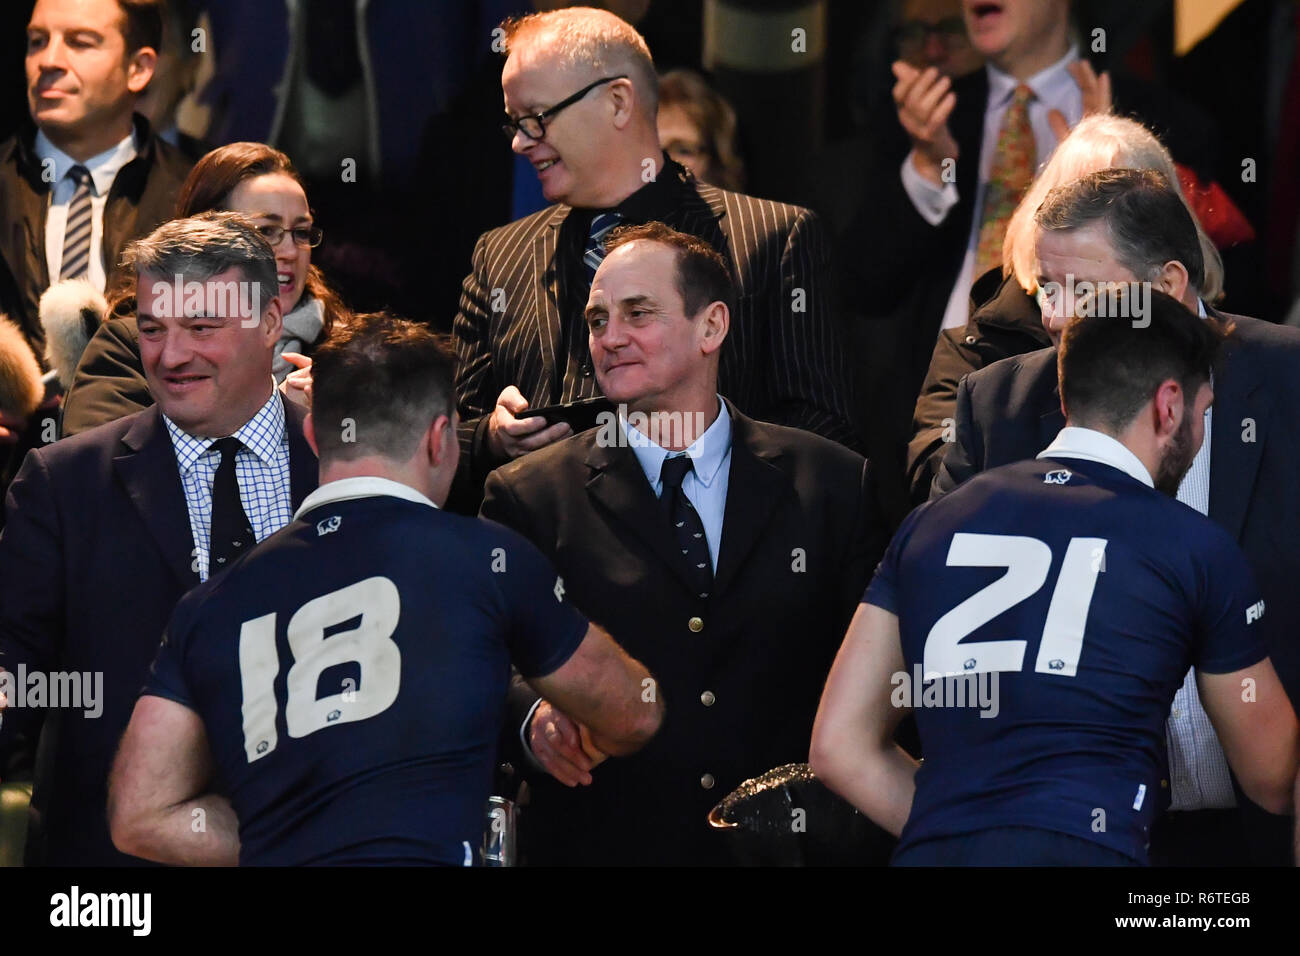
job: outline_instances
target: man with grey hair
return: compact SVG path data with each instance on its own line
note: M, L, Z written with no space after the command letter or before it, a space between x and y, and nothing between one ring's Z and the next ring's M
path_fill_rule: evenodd
M1177 490L1177 498L1226 528L1240 545L1259 584L1267 615L1262 621L1270 655L1291 701L1300 700L1300 647L1292 628L1300 613L1294 582L1300 578L1300 553L1293 544L1300 532L1300 517L1292 504L1300 465L1300 437L1287 418L1300 403L1300 332L1251 318L1215 312L1201 300L1205 269L1195 225L1185 204L1163 176L1154 170L1106 169L1052 190L1037 213L1036 253L1044 328L1056 342L1071 314L1110 306L1110 296L1089 297L1090 288L1105 283L1140 283L1136 290L1149 305L1149 289L1164 291L1203 316L1232 323L1233 329L1213 366L1214 405L1204 413L1204 442ZM1251 806L1229 772L1223 752L1202 708L1191 673L1174 701L1167 726L1168 774L1159 796L1172 805L1151 830L1151 862L1178 865L1231 865L1290 863L1289 822ZM1037 455L1065 425L1057 379L1056 346L997 362L962 379L957 393L955 439L936 474L933 498L980 472ZM1122 321L1143 322L1136 309Z
M176 600L282 526L316 484L316 461L301 432L304 413L282 399L271 376L272 356L281 326L273 252L250 223L232 213L209 213L167 223L126 249L125 265L135 271L142 361L155 406L29 453L8 493L7 526L0 535L0 663L11 687L46 683L54 675L75 674L102 688L95 709L55 709L28 692L21 707L13 694L0 726L0 756L20 733L41 735L27 852L27 862L54 865L119 865L141 862L114 850L105 819L107 771Z
M705 240L722 254L737 281L739 305L720 370L720 391L751 417L812 431L849 446L857 444L849 418L850 381L827 291L828 252L821 224L807 209L762 200L698 183L658 147L657 78L646 42L630 25L607 11L573 7L530 16L504 24L508 55L502 75L506 131L514 151L532 162L546 198L557 205L482 235L476 246L453 329L458 360L456 384L462 453L455 501L460 507L475 506L487 474L497 466L572 434L563 411L543 418L530 410L599 397L582 314L594 273L604 254L603 239L614 226L659 221Z

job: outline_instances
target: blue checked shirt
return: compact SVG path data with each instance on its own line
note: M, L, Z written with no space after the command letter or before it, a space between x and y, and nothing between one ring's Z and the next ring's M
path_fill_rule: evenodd
M244 444L237 454L235 466L241 501L259 542L287 525L292 517L289 446L284 409L279 393L273 386L271 397L247 423L232 434ZM164 415L164 421L171 436L185 495L200 579L207 582L209 575L209 543L212 515L212 490L221 455L213 446L217 439L195 437L185 432Z

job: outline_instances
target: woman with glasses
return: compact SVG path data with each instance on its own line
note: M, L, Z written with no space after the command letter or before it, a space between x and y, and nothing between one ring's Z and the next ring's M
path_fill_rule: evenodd
M314 222L300 178L286 154L260 143L240 142L214 149L198 162L179 191L175 218L185 218L210 210L237 212L251 219L275 252L283 328L275 349L273 372L290 399L305 403L310 376L290 374L311 363L304 355L327 336L335 324L346 320L348 310L311 261L311 250L322 242L322 231ZM110 319L101 324L87 347L64 403L62 435L68 436L152 405L139 355L138 334L134 317L134 289L129 279L110 294Z

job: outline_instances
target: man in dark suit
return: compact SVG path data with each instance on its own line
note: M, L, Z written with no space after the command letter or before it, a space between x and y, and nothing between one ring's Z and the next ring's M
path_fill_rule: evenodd
M881 124L865 178L871 186L836 246L835 282L847 317L858 321L871 396L867 440L872 461L895 483L886 490L891 501L908 497L902 478L913 410L941 329L966 326L973 283L1000 263L1007 220L1038 169L1065 134L1084 115L1109 109L1135 116L1157 133L1178 161L1204 174L1213 149L1209 120L1168 92L1117 73L1098 75L1105 59L1071 23L1071 0L964 0L964 15L971 44L987 61L984 68L954 79L896 61L893 98L899 122ZM883 469L886 454L894 467Z
M1098 282L1149 282L1205 316L1234 325L1214 365L1214 405L1206 414L1206 440L1178 490L1178 498L1232 532L1251 563L1267 608L1266 635L1276 670L1292 700L1300 700L1300 645L1292 632L1300 611L1295 589L1300 563L1291 542L1299 529L1294 499L1300 476L1300 448L1286 418L1300 400L1300 332L1249 318L1212 312L1199 298L1203 267L1192 217L1158 172L1104 169L1051 193L1038 212L1037 250L1044 293L1044 325L1057 338L1069 314L1070 288ZM1152 862L1208 865L1288 862L1285 822L1247 805L1228 774L1216 741L1198 716L1199 702L1186 684L1174 704L1168 728L1172 808L1152 831ZM1002 360L965 378L959 387L954 442L935 477L933 498L983 470L1034 456L1051 442L1064 423L1057 383L1056 347Z
M826 285L827 251L820 223L811 212L699 184L659 149L656 122L657 78L643 39L624 20L603 11L580 9L537 14L509 26L509 56L501 77L513 149L533 163L552 207L483 235L477 243L453 330L458 357L457 392L461 421L463 486L472 501L491 468L569 435L569 425L519 416L525 409L599 396L582 318L592 275L602 256L600 241L613 225L661 221L706 240L726 257L739 288L731 340L720 364L721 388L744 412L853 445L847 365L830 314Z
M211 213L166 224L127 249L128 264L135 269L142 362L156 406L29 453L8 494L8 524L0 536L0 664L8 673L10 706L0 727L0 754L21 734L40 734L27 859L52 865L112 865L139 862L114 851L105 820L106 778L112 757L172 610L180 596L288 522L293 510L316 485L316 461L301 434L302 413L279 397L271 375L272 355L281 328L274 253L251 225L231 213ZM63 700L37 700L28 691L35 675L52 688L58 675L70 687L93 683L93 705L72 710Z
M154 2L39 0L28 22L26 68L29 119L16 134L0 144L0 310L20 326L39 361L43 361L45 335L38 316L38 300L52 282L61 278L85 278L102 291L113 274L125 244L171 216L175 196L191 164L174 147L153 135L143 117L133 113L137 100L152 78L162 37L160 6ZM29 446L41 443L41 420L51 414L52 400L28 423L0 412L0 460L9 444L17 461Z
M535 694L514 694L515 723L532 756L555 779L536 775L522 831L523 853L533 863L713 864L729 861L728 844L705 823L709 810L737 785L778 765L805 760L819 692L840 638L884 543L862 457L817 435L753 420L717 393L719 358L730 327L734 291L721 256L697 239L653 222L618 235L595 278L586 312L594 369L605 395L620 406L600 426L504 466L489 477L481 513L524 534L556 563L574 605L610 629L659 679L647 692L666 696L666 717L660 735L639 755L596 767L582 729Z

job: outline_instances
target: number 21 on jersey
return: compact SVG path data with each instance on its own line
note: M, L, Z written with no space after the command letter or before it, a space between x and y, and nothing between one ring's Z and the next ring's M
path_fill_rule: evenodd
M948 611L931 628L924 646L923 672L944 675L999 671L1021 671L1027 646L1025 639L961 643L971 633L1039 591L1044 584L1053 559L1050 547L1040 539L1020 536L958 533L953 536L946 562L948 567L1006 567L1007 573ZM1034 671L1069 677L1075 676L1083 644L1085 626L1097 576L1101 568L1108 539L1071 538L1056 583L1044 625Z
M290 738L301 738L329 726L367 719L387 710L398 697L402 654L392 638L400 616L400 594L390 578L375 576L321 596L304 604L290 619L286 636L294 660L286 678L285 722ZM277 746L275 680L280 668L275 641L277 613L272 613L242 623L239 646L245 752L250 763L270 753ZM326 669L353 662L360 670L359 686L317 699L318 680ZM356 619L353 628L326 636L326 630Z

